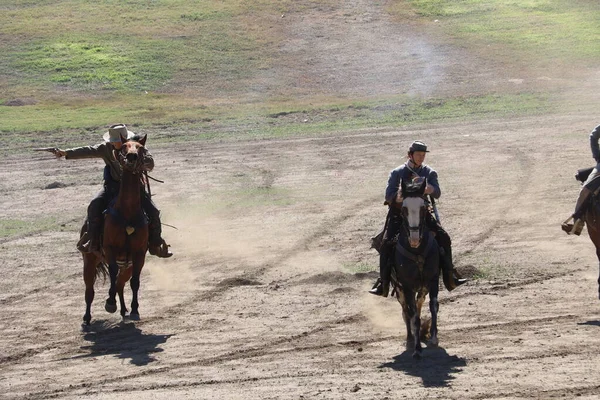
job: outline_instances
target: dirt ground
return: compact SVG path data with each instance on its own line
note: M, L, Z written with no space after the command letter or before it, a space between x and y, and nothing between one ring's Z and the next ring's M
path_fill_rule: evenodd
M44 154L13 157L0 163L0 218L56 221L51 229L1 240L0 323L0 398L121 399L438 399L599 398L600 304L598 297L598 264L589 238L565 236L558 226L572 211L578 188L572 173L590 163L587 134L599 122L586 111L435 125L406 129L376 129L318 137L272 140L173 144L151 149L158 165L153 175L166 183L152 186L165 223L178 227L163 230L176 255L167 261L148 256L142 276L139 322L124 321L102 309L109 285L98 282L90 329L80 328L85 306L80 254L76 251L77 231L88 202L101 185L99 162L55 160ZM537 81L547 71L524 71L521 76L449 46L419 30L394 25L374 2L352 1L346 10L332 9L287 15L291 47L282 49L282 66L265 75L265 82L313 82L314 88L349 93L366 87L383 94L402 90L428 93L479 92ZM414 138L429 143L428 163L439 171L443 195L439 205L442 221L453 239L456 266L474 279L456 291L440 293L440 348L424 350L423 359L415 362L404 346L405 331L398 302L366 294L377 274L377 254L369 248L369 238L381 228L386 212L382 199L389 171L403 162L404 151ZM599 78L591 73L581 84L597 85ZM377 63L388 47L396 57ZM308 57L316 60L313 68L300 62ZM344 59L338 71L331 66ZM321 82L326 71L331 79Z

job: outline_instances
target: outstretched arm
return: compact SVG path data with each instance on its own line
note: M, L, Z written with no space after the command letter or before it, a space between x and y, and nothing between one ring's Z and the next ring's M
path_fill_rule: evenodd
M65 151L55 147L48 147L44 148L37 148L32 150L37 152L41 151L44 151L49 152L56 156L58 158L63 157L67 154L66 153Z
M86 146L64 150L59 150L61 154L56 156L58 157L63 156L67 159L72 159L95 158L104 158L106 151L106 144L102 143L97 145L91 146Z

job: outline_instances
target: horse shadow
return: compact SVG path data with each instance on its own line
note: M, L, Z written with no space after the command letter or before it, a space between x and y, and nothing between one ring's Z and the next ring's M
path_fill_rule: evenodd
M112 325L106 321L96 321L84 329L84 340L92 343L91 345L81 346L81 349L89 351L89 353L76 358L85 358L109 355L114 355L118 358L123 359L129 359L131 364L138 366L146 365L151 362L156 361L152 354L164 351L158 345L165 343L173 334L166 335L144 334L141 329L137 328L135 324L122 322L117 325Z
M454 379L453 375L461 372L466 365L465 359L454 355L449 355L442 347L432 348L424 349L421 360L412 358L412 351L406 351L394 357L394 361L385 363L379 366L379 368L390 368L396 371L401 371L408 375L421 378L424 387L445 387L449 386L449 382Z
M596 326L600 326L600 320L591 320L581 323L577 323L577 325L583 325Z

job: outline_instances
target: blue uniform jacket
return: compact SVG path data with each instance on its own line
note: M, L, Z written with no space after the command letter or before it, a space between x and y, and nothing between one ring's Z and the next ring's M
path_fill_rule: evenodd
M600 164L600 149L599 145L600 133L600 125L599 125L591 132L590 137L590 144L593 157L596 161L597 164Z
M400 188L401 180L410 181L417 176L426 178L428 184L434 187L434 192L430 195L437 200L441 196L441 191L439 185L437 172L428 166L424 164L419 168L411 168L409 165L409 161L404 164L391 171L385 194L385 199L387 203L391 204L394 202Z

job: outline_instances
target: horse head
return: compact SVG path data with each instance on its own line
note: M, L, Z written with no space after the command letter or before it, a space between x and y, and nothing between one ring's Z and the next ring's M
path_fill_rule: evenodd
M123 169L131 172L135 174L143 172L144 161L144 157L146 153L145 144L147 136L145 135L140 138L135 137L131 139L127 139L122 136L121 137L122 146L120 150L118 159Z
M403 199L402 206L403 225L406 233L409 245L413 248L418 248L421 244L424 229L424 224L426 212L426 207L424 199L424 194L427 183L425 178L419 178L407 183L403 179L401 182L401 191Z

